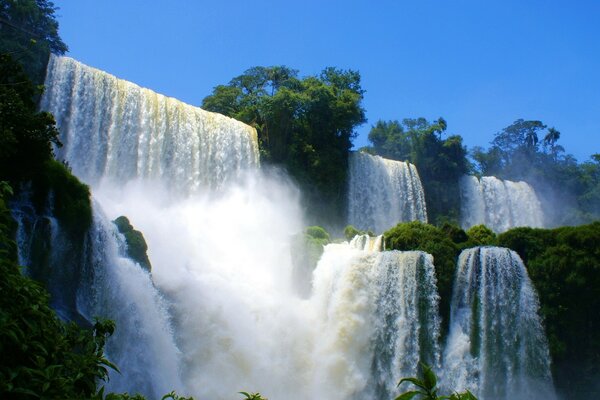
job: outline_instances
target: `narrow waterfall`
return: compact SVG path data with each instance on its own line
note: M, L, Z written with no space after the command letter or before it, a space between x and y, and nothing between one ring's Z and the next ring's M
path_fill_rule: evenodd
M439 368L439 354L438 341L440 322L438 315L438 298L432 257L422 252L380 252L375 248L367 251L377 240L372 241L365 237L357 237L350 243L328 245L314 273L314 292L311 301L317 313L317 324L319 336L315 350L315 383L319 389L314 394L313 398L336 399L390 399L397 393L396 385L400 378L415 375L420 361Z
M217 188L236 177L242 170L258 165L258 149L255 129L223 115L208 112L117 78L104 72L84 65L68 57L51 56L47 71L44 94L39 107L54 114L61 134L60 139L64 146L57 150L57 157L68 161L77 176L90 184L95 184L101 177L107 177L122 183L135 178L158 181L179 192L195 193L205 188Z
M479 178L472 176L464 176L460 183L461 205L461 224L465 230L475 225L484 224L496 232L503 232L511 228L520 226L543 227L544 219L541 205L532 187L524 182L503 181L492 176Z
M450 330L444 357L444 380L447 387L459 390L469 388L480 400L527 399L541 400L555 398L550 370L548 346L539 315L539 302L524 265L518 255L509 249L492 247L479 247L465 250L460 254L451 304Z
M348 223L362 230L371 230L381 233L400 222L415 221L427 222L427 216L424 192L421 183L416 167L410 163L390 160L360 152L355 152L350 155L348 201Z

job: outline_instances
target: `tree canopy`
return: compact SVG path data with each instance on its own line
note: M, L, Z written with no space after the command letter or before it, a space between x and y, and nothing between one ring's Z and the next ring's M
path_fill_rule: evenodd
M0 54L6 54L11 55L21 61L27 73L35 83L42 83L44 78L45 70L50 52L63 55L68 49L58 34L58 24L55 15L57 9L51 1L45 0L0 0Z
M250 68L243 74L232 79L228 84L215 87L212 94L204 98L202 107L210 111L218 112L250 124L257 129L262 160L284 166L305 190L311 208L318 216L335 220L342 217L345 194L345 185L348 161L348 153L352 146L352 140L356 135L355 128L366 121L362 101L364 92L361 87L360 74L356 71L339 69L331 67L325 68L318 76L298 77L298 71L282 66Z
M557 144L562 134L554 127L549 127L540 121L519 119L496 134L488 150L478 147L473 148L470 153L473 163L474 172L481 175L491 175L515 181L522 180L531 184L536 191L551 225L579 224L593 221L600 218L600 159L593 154L589 161L579 164L573 156L566 153L563 147Z
M442 139L447 129L447 122L441 117L431 123L424 118L413 119L409 118L398 121L378 121L372 128L369 134L369 140L373 146L360 149L387 158L402 161L408 161L416 165L423 184L426 198L429 220L439 224L445 220L459 221L459 190L458 185L459 177L468 172L468 163L466 157L466 149L462 143L462 137L455 135Z

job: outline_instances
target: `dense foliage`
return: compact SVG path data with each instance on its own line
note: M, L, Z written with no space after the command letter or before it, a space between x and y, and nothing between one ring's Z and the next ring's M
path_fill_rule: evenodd
M342 222L344 211L348 154L352 146L352 138L356 135L355 128L366 121L361 103L363 96L359 73L351 70L345 71L334 68L326 68L317 76L299 78L297 71L282 66L270 67L254 67L231 80L229 84L215 87L212 94L203 100L202 108L230 116L257 128L262 160L284 166L302 187L310 212L326 225Z
M555 380L558 388L569 393L569 398L592 398L591 393L585 392L596 386L596 395L600 392L600 388L596 383L600 375L600 322L595 317L600 307L600 221L592 224L576 227L563 227L551 230L524 228L513 229L498 236L498 245L510 248L518 252L527 266L528 271L540 297L541 311L544 318L554 365Z
M45 71L50 52L58 54L63 54L67 51L67 47L58 35L58 23L55 17L56 8L52 2L47 0L0 0L0 54L13 56L23 64L28 75L36 84L41 84L44 80Z
M0 180L8 181L18 191L25 182L33 182L33 200L39 210L48 207L68 231L76 236L86 231L92 221L89 188L72 175L66 166L54 159L53 146L61 146L53 116L46 112L38 112L33 99L38 90L27 77L19 64L7 55L0 55Z
M361 149L367 152L391 159L410 162L416 165L424 188L429 220L437 225L447 221L458 221L460 208L458 179L468 171L467 153L460 136L454 135L441 139L447 128L446 122L442 117L432 123L423 118L417 119L405 119L401 122L395 121L379 121L372 128L369 134L369 140L373 146Z
M420 250L433 254L438 280L438 289L441 297L440 304L444 327L447 328L451 293L458 254L464 249L475 246L492 245L510 248L516 251L524 261L532 281L539 295L542 315L549 341L554 370L555 384L570 398L590 398L591 391L600 375L600 329L597 319L591 317L600 307L600 222L582 226L550 229L516 228L496 236L490 229L482 225L472 227L466 232L453 225L445 224L440 228L418 222L398 224L384 234L387 249L404 250Z
M107 367L112 366L103 356L103 348L106 337L112 333L114 326L108 322L97 322L92 330L81 329L73 323L67 324L60 321L48 304L49 296L40 284L22 275L16 259L15 244L12 238L14 223L6 204L6 197L11 194L8 185L3 184L0 200L0 392L0 398L24 399L35 397L48 399L57 398L88 398L95 394L97 380L107 378Z

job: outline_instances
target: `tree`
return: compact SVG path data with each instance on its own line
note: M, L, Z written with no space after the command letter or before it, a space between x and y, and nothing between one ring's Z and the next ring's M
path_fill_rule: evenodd
M408 119L403 119L401 123L397 121L379 121L372 128L369 134L369 139L373 146L369 151L384 157L401 161L408 161L416 165L426 194L427 208L429 220L441 224L446 217L457 222L459 216L458 185L459 178L468 171L468 163L466 157L466 150L462 143L462 137L453 134L443 141L440 137L447 129L447 122L441 117L431 123L424 118Z
M44 78L46 66L50 52L57 54L63 54L67 51L67 47L58 34L58 23L54 14L57 9L51 1L45 0L0 0L0 54L8 54L19 59L23 64L28 75L36 84L42 83Z
M53 115L45 112L37 112L33 98L37 91L27 77L19 64L13 60L11 56L5 54L0 56L0 179L13 182L31 179L41 170L44 163L53 158L52 145L60 145Z
M217 86L211 95L204 98L202 107L210 111L219 112L254 126L257 130L262 159L267 162L284 166L305 190L309 208L328 223L340 222L344 211L345 192L348 157L357 126L365 122L365 114L361 104L364 92L360 85L360 75L357 71L326 68L317 76L298 78L298 71L282 66L267 67L253 67L231 80L228 85Z

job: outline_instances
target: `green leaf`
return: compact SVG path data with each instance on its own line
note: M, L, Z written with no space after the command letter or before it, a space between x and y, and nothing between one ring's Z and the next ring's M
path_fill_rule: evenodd
M432 390L436 387L437 383L437 379L430 367L424 365L423 368L424 368L423 375L424 377L423 382L427 388L427 389Z
M394 399L395 400L409 400L416 396L416 395L422 393L418 391L410 391L405 393L404 393Z
M421 388L425 390L427 390L427 388L423 382L417 378L411 377L407 378L405 378L401 379L397 386L399 386L403 383L405 382L409 382L416 386Z

